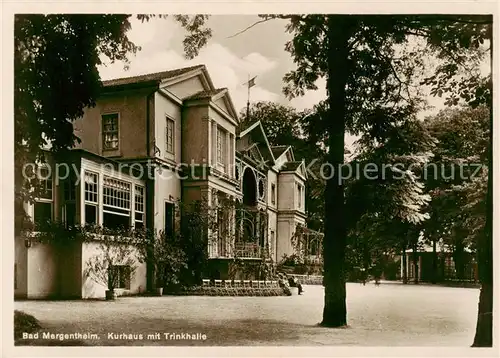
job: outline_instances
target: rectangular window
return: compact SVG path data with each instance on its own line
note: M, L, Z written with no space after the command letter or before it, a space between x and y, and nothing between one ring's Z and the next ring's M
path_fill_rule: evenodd
M46 167L41 167L38 174L39 184L39 195L34 205L33 222L34 220L35 225L40 225L45 224L53 220L53 182L51 174Z
M98 174L86 171L85 171L84 175L85 179L85 201L88 202L94 203L98 204Z
M225 155L226 151L225 144L225 133L223 129L219 127L217 127L217 135L216 139L217 149L217 163L220 164L225 164Z
M103 225L108 228L112 229L116 229L120 227L127 228L130 226L130 220L131 212L130 208L131 194L131 184L121 180L108 177L103 177Z
M85 198L85 225L97 225L98 223L97 211L98 197L98 182L99 178L97 173L86 171L84 172Z
M129 265L114 265L110 267L108 280L112 282L115 288L130 289L130 282L131 270Z
M52 203L50 202L35 202L34 207L34 222L39 225L48 223L48 222L52 221Z
M174 152L174 135L175 123L172 119L167 117L166 120L166 151L173 154Z
M65 224L66 227L70 227L75 226L76 222L76 203L74 202L66 202L63 207L63 220Z
M175 207L173 203L165 202L165 226L164 230L166 238L172 238L175 232Z
M272 183L271 186L271 203L274 204L276 203L276 187L274 183Z
M97 205L85 204L85 224L90 225L96 225L97 223Z
M108 114L102 115L102 124L103 146L103 150L117 150L119 147L119 116L117 112L112 114Z
M302 185L298 184L298 208L302 208Z
M63 197L65 201L72 201L76 200L76 194L75 181L72 179L65 179L63 183Z
M69 178L64 180L62 184L63 190L62 219L66 227L70 227L76 225L76 189L75 182L74 178Z
M135 226L136 228L140 228L144 227L144 187L137 185L135 185Z
M103 182L103 202L104 206L112 207L123 210L130 210L130 198L131 184L127 182L121 180L108 177L104 177Z
M40 199L52 200L53 198L53 184L52 177L49 172L48 169L44 168L40 168L39 176L40 184Z

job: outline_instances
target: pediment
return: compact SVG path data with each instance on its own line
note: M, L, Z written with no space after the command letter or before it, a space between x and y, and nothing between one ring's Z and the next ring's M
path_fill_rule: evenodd
M206 80L205 82L201 73L190 77L179 78L173 83L167 83L162 87L177 97L182 100L202 91L207 91L212 90Z

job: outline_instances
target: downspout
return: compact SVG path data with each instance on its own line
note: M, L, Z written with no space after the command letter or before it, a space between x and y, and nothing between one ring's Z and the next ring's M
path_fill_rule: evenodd
M148 203L146 206L146 229L154 231L154 215L155 211L154 198L154 183L155 185L154 176L154 167L150 166L151 162L151 138L150 131L151 127L150 114L150 100L157 91L158 87L157 87L146 96L146 156L147 160L146 167L146 176L145 180L146 186L146 202ZM147 259L146 276L146 287L147 291L151 292L155 289L154 280L155 275L154 272L154 265Z

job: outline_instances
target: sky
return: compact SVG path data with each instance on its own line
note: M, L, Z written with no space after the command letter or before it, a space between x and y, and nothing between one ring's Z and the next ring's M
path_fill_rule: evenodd
M227 87L238 111L246 106L247 98L247 88L245 84L249 77L257 76L255 86L251 88L250 101L272 101L292 106L299 110L310 109L326 97L325 80L320 78L317 83L318 90L306 92L304 96L288 100L282 93L284 74L296 68L289 53L283 47L293 37L285 31L286 20L274 20L261 23L236 36L232 36L261 19L255 15L212 15L207 23L214 33L208 43L193 60L185 60L182 42L186 33L172 18L155 19L142 23L134 18L131 22L132 27L128 34L131 41L142 48L140 52L130 56L130 68L125 72L123 63L120 62L99 67L102 80L156 72L200 64L205 64L216 87ZM432 108L421 115L433 114L444 107L442 99L429 96L428 101ZM351 146L355 138L351 136L346 136L346 145ZM489 64L484 64L483 72L488 71Z
M186 32L172 19L157 19L143 23L133 20L129 38L137 45L141 46L142 50L131 58L130 70L124 72L122 62L100 69L101 77L105 79L149 73L199 64L205 64L216 87L227 87L238 111L247 105L247 88L245 84L249 76L256 77L256 86L251 89L251 101L277 101L289 104L299 109L310 108L325 97L325 90L313 91L304 97L296 99L291 102L285 99L282 93L282 78L294 65L289 54L285 52L284 45L292 37L285 33L285 21L278 20L262 23L235 37L228 38L260 19L256 16L245 15L237 16L211 16L207 25L213 29L213 35L206 47L201 50L199 56L191 60L186 60L183 55L182 41Z

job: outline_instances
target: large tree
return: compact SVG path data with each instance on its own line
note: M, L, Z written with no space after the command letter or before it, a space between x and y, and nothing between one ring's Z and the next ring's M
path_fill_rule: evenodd
M312 15L266 15L265 19L280 18L290 20L286 30L293 34L293 39L286 46L298 67L283 78L288 83L284 92L291 97L304 94L305 90L316 89L316 80L326 76L328 98L326 104L327 110L322 127L326 132L325 136L329 162L336 170L326 184L325 195L325 217L324 262L325 302L322 324L326 326L342 326L346 324L346 296L344 270L347 228L344 206L344 189L339 167L344 163L344 135L347 129L353 132L364 132L384 127L394 111L414 111L418 103L411 95L411 80L425 65L417 52L407 51L409 43L417 38L425 40L427 52L434 54L445 60L444 68L455 68L459 65L451 62L457 53L461 59L464 52L484 38L484 26L491 22L489 17L469 16L424 16ZM443 76L444 71L439 71L431 84L439 84L438 94L443 92L451 77ZM440 46L445 41L449 46Z

